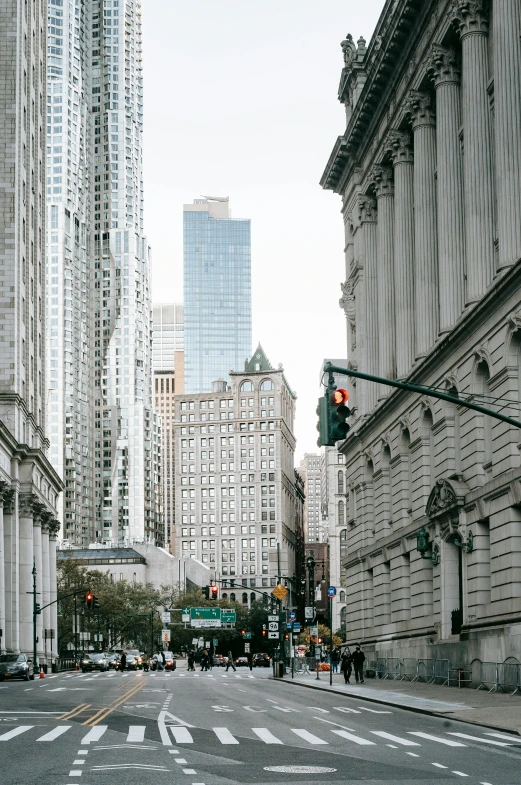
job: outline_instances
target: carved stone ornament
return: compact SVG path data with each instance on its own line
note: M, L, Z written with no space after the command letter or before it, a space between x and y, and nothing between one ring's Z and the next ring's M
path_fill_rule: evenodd
M471 34L487 34L489 25L490 3L486 0L452 0L452 4L449 11L451 19L453 23L459 31L461 37Z
M341 41L341 46L343 54L344 63L345 67L349 69L352 65L357 55L357 49L354 43L353 38L351 34L347 34L345 40Z
M452 83L459 84L461 76L461 61L455 49L451 47L445 47L435 43L431 48L427 61L427 73L437 87L443 84Z
M412 124L413 130L423 126L435 126L435 112L432 103L432 98L429 93L420 91L411 90L408 95L405 104L405 113L410 119Z
M442 479L437 480L430 494L426 507L426 514L431 517L439 515L448 511L452 508L463 506L466 495L469 489L463 481L458 479Z
M388 135L385 146L385 150L391 158L394 165L402 163L413 163L414 157L411 136L407 131L392 130Z
M372 170L371 175L377 197L392 196L394 193L394 188L393 171L391 167L380 165L375 165Z
M375 199L367 195L364 195L358 198L358 211L360 224L367 222L376 222L377 218L377 207Z

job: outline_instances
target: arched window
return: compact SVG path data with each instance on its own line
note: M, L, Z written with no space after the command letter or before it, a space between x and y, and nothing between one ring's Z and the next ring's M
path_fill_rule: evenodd
M261 381L260 387L260 391L270 391L274 389L274 386L272 380L268 379Z
M344 590L340 591L339 600L341 602L345 602L346 600L346 594Z
M236 597L235 593L231 593L230 596L230 601L234 602L236 601Z
M340 533L340 557L341 561L347 557L347 530L343 529Z
M243 381L243 382L240 387L240 392L252 392L254 388L252 382L250 381Z
M344 493L344 475L342 470L338 470L337 481L337 491L340 495Z
M338 506L338 525L341 526L345 525L345 505L343 501L339 501Z
M245 591L242 595L242 602L243 604L247 604L248 602L248 596L246 592Z

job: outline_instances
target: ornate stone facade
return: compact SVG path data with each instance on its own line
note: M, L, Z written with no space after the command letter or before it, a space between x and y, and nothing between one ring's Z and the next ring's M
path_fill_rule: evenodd
M33 653L32 570L36 569L38 601L42 607L56 599L56 541L58 524L55 518L57 499L63 484L45 456L49 445L44 432L47 391L45 372L45 129L46 83L42 65L46 59L46 37L47 13L44 3L23 4L15 0L4 0L0 5L0 27L3 45L0 54L0 119L2 146L0 161L0 628L0 651ZM50 662L57 654L57 637L50 639L46 651L44 630L57 630L56 607L54 603L37 616L38 660Z
M346 243L346 276L341 303L357 343L348 341L348 363L362 371L436 387L495 406L519 420L521 348L521 104L518 76L521 72L521 9L517 1L397 0L383 11L372 40L360 51L348 36L342 44L344 59L339 97L346 106L347 128L334 147L320 184L342 196ZM509 425L448 402L350 379L348 383L354 416L349 437L340 448L346 460L348 512L343 538L348 642L361 641L368 652L391 656L446 656L459 663L521 657L521 484L520 432ZM428 548L416 549L418 532L424 532Z

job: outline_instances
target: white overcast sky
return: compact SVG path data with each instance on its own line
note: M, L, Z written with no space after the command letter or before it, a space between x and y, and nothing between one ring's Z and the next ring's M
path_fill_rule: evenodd
M253 348L260 341L273 365L283 364L288 381L297 394L297 465L304 452L316 452L316 413L320 364L324 357L346 357L346 328L344 315L339 307L340 283L344 278L343 239L340 196L321 190L319 181L337 136L345 131L344 110L336 96L343 61L340 43L347 33L369 40L385 0L143 0L145 105L145 227L152 250L153 302L182 302L182 205L203 194L230 197L232 216L252 219L252 245Z

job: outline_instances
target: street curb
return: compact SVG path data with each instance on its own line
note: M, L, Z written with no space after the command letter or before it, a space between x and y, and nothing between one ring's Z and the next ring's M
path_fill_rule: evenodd
M331 687L319 687L313 684L293 680L287 681L270 677L274 680L284 683L325 692L332 693L354 699L363 700L381 705L385 705L415 713L444 718L449 718L456 722L461 722L482 727L487 727L494 730L511 733L521 737L521 733L516 729L508 728L469 719L456 718L447 713L438 712L413 706L409 706L368 696L356 696Z

